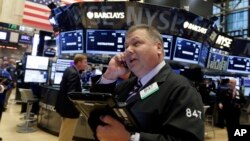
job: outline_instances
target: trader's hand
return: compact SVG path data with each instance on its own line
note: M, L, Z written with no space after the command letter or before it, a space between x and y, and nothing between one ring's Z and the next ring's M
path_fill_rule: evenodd
M4 92L5 88L3 84L2 86L0 83L0 94Z
M104 78L111 80L116 80L121 76L128 72L129 71L126 65L124 55L125 55L124 53L120 53L113 57L112 58L109 63L108 66L107 70L106 71L103 75Z
M126 130L123 124L122 124L118 121L110 116L107 115L100 118L104 123L109 124L107 125L99 125L96 130L96 134L98 139L101 141L129 141L130 137L130 133Z

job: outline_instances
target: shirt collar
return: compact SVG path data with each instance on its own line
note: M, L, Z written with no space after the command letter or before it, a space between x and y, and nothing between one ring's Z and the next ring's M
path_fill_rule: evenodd
M140 79L139 81L141 82L142 86L144 86L146 84L159 72L165 65L166 64L164 60L154 68Z

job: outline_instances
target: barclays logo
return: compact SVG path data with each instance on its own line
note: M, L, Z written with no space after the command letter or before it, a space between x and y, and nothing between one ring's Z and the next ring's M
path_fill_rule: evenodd
M207 29L203 27L190 23L186 21L185 21L183 25L183 26L185 29L189 29L200 33L205 34L207 33Z
M87 12L87 15L88 19L124 19L125 17L125 13L123 12Z

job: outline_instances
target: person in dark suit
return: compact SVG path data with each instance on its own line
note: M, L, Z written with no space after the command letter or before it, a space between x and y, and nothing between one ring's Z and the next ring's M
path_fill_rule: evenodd
M101 141L164 141L177 140L204 141L204 117L202 99L194 87L192 87L187 79L173 72L168 64L164 60L164 52L163 41L160 33L154 28L150 26L141 24L130 27L126 34L125 45L125 52L117 55L112 58L109 63L106 71L98 82L90 90L94 92L108 92L113 93L118 102L127 102L127 108L132 114L138 123L139 129L132 133L120 122L111 116L109 115L101 115L100 120L106 124L97 125L96 132L96 137ZM117 79L130 70L135 76L128 79L117 85L116 84ZM137 84L142 86L135 91Z
M223 112L226 123L228 138L229 141L233 141L235 130L240 124L240 110L242 106L245 102L246 101L242 93L239 92L236 88L236 80L231 78L230 78L228 83L228 87L223 90L225 91L221 93L218 99L218 105L219 109Z
M69 92L81 92L82 89L80 79L80 72L84 70L86 68L87 64L87 58L86 56L81 54L77 54L74 58L74 65L70 67L67 68L64 72L61 83L60 84L60 89L57 100L55 108L62 118L62 122L59 135L59 141L71 141L73 137L74 133L77 123L80 113L79 112L74 106L74 105L67 96Z

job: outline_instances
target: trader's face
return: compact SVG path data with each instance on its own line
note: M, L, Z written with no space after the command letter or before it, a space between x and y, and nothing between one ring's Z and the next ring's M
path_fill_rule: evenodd
M230 80L229 83L229 87L232 91L235 87L236 85L236 80Z
M128 67L136 76L140 78L146 74L160 62L162 61L161 57L162 53L162 47L159 41L156 41L151 38L148 34L148 32L144 29L138 29L128 35L127 36L125 43L125 59Z
M78 62L79 70L85 70L86 69L88 64L87 63L87 59L83 59L83 60Z

